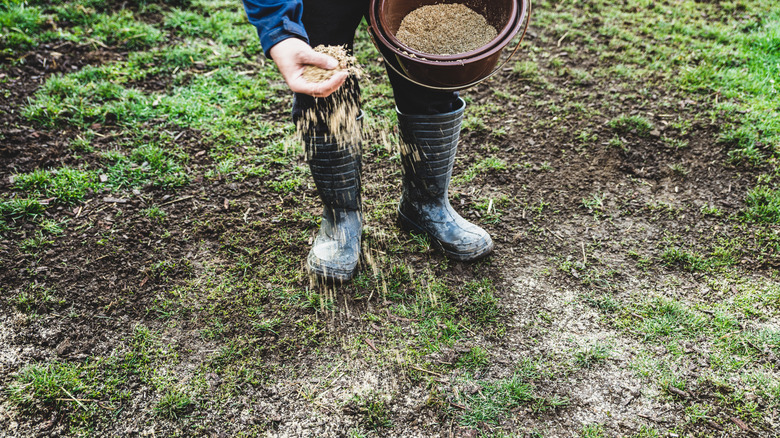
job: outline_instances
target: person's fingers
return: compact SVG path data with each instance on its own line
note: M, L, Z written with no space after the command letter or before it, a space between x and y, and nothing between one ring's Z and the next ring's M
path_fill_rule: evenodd
M313 50L306 50L299 53L301 64L307 64L312 65L328 70L334 69L338 67L338 61L334 58L328 55L316 52Z
M318 95L314 97L326 97L334 92L343 85L346 80L348 76L348 73L344 71L339 71L334 74L330 79L324 82L317 84L321 88L314 91Z
M348 72L340 71L334 74L331 78L323 82L317 83L307 81L301 77L289 84L292 91L299 93L306 94L316 97L327 97L338 89L345 81L348 76Z

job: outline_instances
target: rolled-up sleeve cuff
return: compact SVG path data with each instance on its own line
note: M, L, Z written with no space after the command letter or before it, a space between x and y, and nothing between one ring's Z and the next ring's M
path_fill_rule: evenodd
M298 38L303 40L308 43L308 36L303 27L303 26L288 19L284 18L281 26L267 32L262 32L258 31L262 46L265 53L266 57L270 57L268 53L273 46L282 41L289 38Z

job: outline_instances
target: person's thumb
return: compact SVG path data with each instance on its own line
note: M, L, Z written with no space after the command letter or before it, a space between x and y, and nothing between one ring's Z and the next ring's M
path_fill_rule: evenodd
M337 60L331 56L316 52L313 50L302 53L301 58L302 63L312 65L328 70L332 70L338 67L339 64Z

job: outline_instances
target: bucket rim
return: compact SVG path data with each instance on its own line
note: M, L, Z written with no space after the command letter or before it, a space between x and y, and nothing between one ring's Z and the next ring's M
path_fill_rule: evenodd
M404 48L403 50L392 45L388 40L383 28L378 23L377 17L378 13L377 8L380 0L371 0L371 7L369 13L369 22L371 31L375 34L381 44L396 55L410 62L418 62L425 65L448 66L453 66L462 65L466 63L477 62L493 56L498 52L504 49L519 32L527 18L530 8L530 0L517 0L521 6L518 10L514 24L510 32L505 35L504 39L490 48L470 57L463 57L464 54L448 55L438 55L443 59L436 59L428 54L417 52L420 54L412 53Z
M376 11L378 19L378 27L383 31L386 38L392 43L396 44L403 49L419 58L423 57L427 59L436 60L448 61L454 58L461 59L470 58L489 50L495 46L501 44L505 37L512 32L512 39L519 29L515 24L519 17L518 10L518 6L522 7L523 0L513 1L512 5L511 17L494 38L484 45L471 51L448 55L431 54L414 49L400 41L390 30L384 15L380 13L384 4L392 0L372 0L372 5L376 4ZM457 3L457 0L446 0L435 4ZM375 11L371 6L370 15Z

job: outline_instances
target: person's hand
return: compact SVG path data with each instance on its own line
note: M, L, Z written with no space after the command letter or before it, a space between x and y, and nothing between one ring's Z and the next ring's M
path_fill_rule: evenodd
M269 54L274 61L288 86L294 92L310 95L314 97L326 97L338 89L344 82L349 74L344 71L337 72L329 79L321 83L310 82L302 77L304 69L307 65L313 65L328 70L332 70L338 68L338 61L333 57L316 52L305 42L296 38L288 38L276 44L269 50Z

